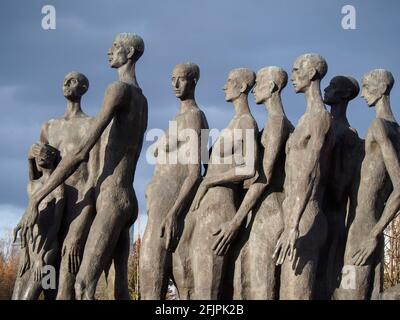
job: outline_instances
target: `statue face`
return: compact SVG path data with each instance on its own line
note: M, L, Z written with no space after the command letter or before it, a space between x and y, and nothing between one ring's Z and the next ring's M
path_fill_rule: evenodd
M121 41L114 41L112 46L108 51L108 57L109 63L111 68L118 68L122 66L127 63L128 59L128 51L125 47Z
M256 104L260 104L264 103L267 99L271 97L271 93L269 83L270 85L270 82L267 76L258 74L256 78L255 86L252 90L252 92L254 96Z
M231 102L239 97L242 92L241 91L241 83L238 75L234 73L231 72L229 75L227 80L223 88L225 95L225 99L227 102Z
M324 102L329 105L333 105L341 102L345 97L346 93L346 89L343 87L343 83L339 79L335 78L330 81L330 82L329 86L324 89Z
M41 156L40 156L36 158L36 163L38 167L43 168L51 168L51 162L49 157Z
M194 79L192 79L188 76L188 72L184 66L178 65L180 66L175 67L173 71L171 81L172 79L172 87L175 94L177 98L183 98L187 97L192 90L194 90Z
M302 60L296 60L293 66L291 80L294 87L294 89L296 93L303 92L310 86L311 82L311 80L309 76L311 69L312 68L308 67L306 61Z
M378 85L373 82L372 79L368 78L364 78L363 80L362 89L362 95L361 93L362 98L364 98L368 105L369 106L374 106L377 102L382 96L382 94L379 90Z
M78 79L75 75L67 75L64 80L63 85L63 94L65 98L70 99L74 99L79 98L82 96L81 92L82 89Z
M55 159L54 155L44 146L40 149L40 150L35 159L36 159L36 163L39 168L42 168L49 169L53 168Z

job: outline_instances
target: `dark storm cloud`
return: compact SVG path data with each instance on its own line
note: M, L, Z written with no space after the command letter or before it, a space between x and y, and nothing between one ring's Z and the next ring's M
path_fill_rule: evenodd
M136 32L144 38L146 46L145 54L137 65L138 80L149 102L149 128L165 128L177 111L178 103L170 89L170 74L174 64L191 60L201 66L201 76L197 91L197 99L208 117L210 126L222 129L233 114L232 106L224 101L222 88L229 70L236 67L248 67L255 70L268 65L282 66L290 73L292 62L299 55L306 52L318 52L327 59L329 66L328 74L322 83L324 87L335 74L350 74L360 80L364 73L373 68L386 68L392 71L395 77L400 74L398 59L399 55L398 32L400 23L397 17L400 4L396 1L350 1L357 9L357 30L342 30L341 25L341 9L348 1L289 0L281 1L240 1L236 0L212 1L173 0L169 1L87 1L37 1L7 0L0 3L1 58L0 63L0 105L2 113L0 120L0 204L15 206L12 212L18 212L15 207L23 208L26 203L25 191L27 179L26 154L30 144L38 139L41 124L49 119L62 115L66 104L60 90L63 77L68 71L77 70L86 74L90 81L90 88L83 100L83 110L94 116L101 106L104 90L117 76L107 65L106 52L118 32ZM364 134L373 116L373 110L368 110L361 99L357 98L348 109L351 124ZM145 162L146 141L138 166L135 184L141 212L145 213L144 189L151 176L152 167ZM305 108L304 96L295 95L289 83L283 97L288 116L295 124ZM41 28L41 7L46 4L54 5L57 11L57 30L45 31ZM261 128L266 115L263 106L255 106L251 97L252 110ZM393 97L395 113L400 90L395 86Z

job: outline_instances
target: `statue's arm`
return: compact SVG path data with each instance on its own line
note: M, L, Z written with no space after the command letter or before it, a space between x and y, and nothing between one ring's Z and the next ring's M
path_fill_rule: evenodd
M28 170L29 180L31 181L40 178L40 173L36 165L36 162L34 158L31 153L32 147L34 146L31 146L29 151L28 154Z
M289 134L285 129L285 125L283 119L280 122L272 123L269 132L266 132L268 138L265 143L264 150L265 148L264 156L262 164L266 180L265 182L260 179L251 185L242 202L238 211L234 217L232 222L240 226L246 218L248 214L254 207L259 199L268 187L270 182L280 154L283 148L285 148L286 142Z
M119 106L125 102L128 94L128 91L124 84L119 82L114 82L107 88L101 110L95 118L92 124L89 132L86 141L82 141L80 145L72 152L64 156L55 170L40 190L34 194L34 200L36 205L51 192L64 182L67 178L73 174L80 164L86 160L90 151L99 139L106 128L113 118L115 113Z
M268 132L268 138L264 147L266 151L264 153L263 166L265 175L267 180L267 184L270 182L280 154L283 148L284 151L289 134L285 128L285 124L283 119L278 123L273 123L271 132Z
M400 208L400 165L399 156L393 145L392 141L388 137L384 124L378 119L372 124L373 135L377 142L381 150L385 165L393 186L393 190L387 201L382 215L378 222L374 227L372 231L372 236L376 238L381 235L389 223L398 215Z
M34 150L37 146L36 142L35 145L34 143L30 148L28 154L28 163L29 179L31 180L35 180L40 178L41 177L41 173L38 169L34 157ZM40 134L40 142L44 144L48 144L48 128L49 124L47 122L42 125L42 126Z
M243 117L239 123L239 130L242 130L243 135L241 141L233 141L234 145L234 154L236 155L240 154L243 160L242 163L238 164L234 167L223 173L211 176L206 176L203 182L209 187L230 183L238 183L248 179L253 178L256 173L256 168L258 149L258 131L252 121L248 117Z

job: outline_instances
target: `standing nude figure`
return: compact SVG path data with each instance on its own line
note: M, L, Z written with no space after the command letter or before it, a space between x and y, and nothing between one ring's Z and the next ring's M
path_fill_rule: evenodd
M169 132L161 138L155 151L156 155L159 156L151 181L146 190L146 196L148 208L148 220L142 243L139 268L141 298L145 300L149 299L158 300L165 299L168 287L168 282L172 275L172 253L176 247L178 236L181 231L181 222L193 198L201 176L201 130L209 128L204 114L199 108L195 100L195 88L200 76L200 70L198 66L192 63L185 63L176 65L172 73L172 85L175 95L181 102L179 111L173 121L175 126L170 128ZM181 164L181 155L187 150L193 153L193 159ZM186 133L194 133L190 136Z
M74 173L64 182L65 196L65 212L59 235L62 240L61 257L57 295L57 299L68 300L74 299L75 295L74 287L76 275L79 269L87 236L95 214L94 186L97 173L97 165L98 149L96 145L90 153L89 160L82 162ZM50 120L42 126L40 137L41 143L48 144L58 149L62 158L73 152L88 135L93 119L85 114L81 108L81 98L87 91L89 87L89 82L86 76L77 72L70 72L65 76L63 84L63 93L68 102L65 113L62 117ZM35 166L31 166L31 171L36 172Z
M37 300L43 290L42 283L42 276L43 266L50 265L55 268L59 251L59 244L58 235L60 226L63 218L65 202L64 199L64 186L61 185L47 196L39 205L40 216L37 223L34 228L33 233L37 240L36 244L30 243L26 243L20 254L19 267L12 298L14 300ZM35 162L35 167L40 170L41 176L36 179L30 179L28 186L28 198L47 181L57 164L59 158L59 154L58 150L48 145L36 144L32 146L29 155L29 162ZM47 297L46 290L44 290L45 297Z
M324 212L327 218L328 226L327 240L322 250L319 264L320 274L320 286L318 289L321 299L331 299L333 292L338 285L338 281L343 264L343 258L346 241L346 220L349 212L352 212L355 205L355 199L351 196L354 194L353 189L358 188L354 181L359 181L359 170L361 161L363 154L363 141L359 137L356 130L350 126L346 115L348 103L358 95L360 89L357 80L348 76L337 76L331 79L329 86L325 88L324 103L332 107L330 111L333 119L332 128L335 143L333 148L332 157L325 194L324 207Z
M16 230L21 229L21 235L23 239L31 238L33 226L38 217L37 207L42 199L75 172L79 165L87 159L90 151L99 140L102 150L100 157L101 166L95 190L96 208L96 215L93 221L84 250L82 261L76 278L75 293L77 299L94 299L95 292L98 280L102 272L113 259L115 270L115 299L129 299L127 272L127 266L129 251L129 229L136 219L138 212L138 206L136 196L132 186L137 162L142 146L144 133L147 126L147 102L137 82L135 74L135 64L144 52L144 42L139 36L129 33L122 33L116 37L108 53L110 66L117 69L119 79L108 86L105 95L102 108L94 119L86 138L82 140L78 147L65 156L44 186L32 196L29 206ZM107 129L107 134L101 135Z
M339 292L339 299L358 299L362 300L377 296L379 292L373 292L373 289L380 291L382 284L373 284L374 272L378 274L382 258L382 234L387 225L393 220L398 213L400 208L400 128L392 112L390 104L390 92L394 84L394 78L390 72L382 69L371 70L363 77L362 96L370 107L375 106L376 110L376 117L368 130L365 141L365 155L361 168L361 179L357 199L357 206L355 216L349 228L344 260L344 267L353 266L355 288L342 288Z
M281 92L286 85L288 78L287 73L280 67L268 67L260 70L257 74L256 82L253 92L256 104L264 104L268 113L268 118L261 136L261 145L259 158L262 162L258 169L258 179L251 185L244 198L237 213L232 220L222 226L217 236L213 248L216 254L224 255L244 225L244 221L252 210L252 218L250 223L239 238L239 242L242 242L239 256L236 262L234 282L234 299L253 299L270 300L277 299L279 274L276 265L276 260L272 258L275 246L284 227L282 212L282 202L284 197L283 188L285 174L284 170L285 158L285 147L287 139L294 128L287 118L282 105Z
M322 204L325 187L324 183L331 157L333 142L331 130L332 124L332 118L326 109L321 96L320 82L327 72L327 64L324 58L317 54L306 54L301 56L293 63L292 80L296 93L304 92L307 102L307 108L305 114L301 117L297 126L286 145L286 161L285 168L286 176L284 185L285 197L283 204L283 212L285 228L276 246L274 257L278 257L277 264L282 264L281 273L280 299L312 299L315 279L320 250L325 242L327 230L326 219L322 210Z
M255 82L255 74L250 70L243 68L231 70L224 88L226 101L234 103L235 115L227 127L223 131L213 146L206 174L198 189L190 210L186 218L182 236L175 253L181 261L182 271L175 273L181 276L175 278L181 299L220 299L226 288L224 288L224 278L229 261L227 256L218 256L213 252L212 247L215 239L213 235L217 232L215 228L231 220L237 211L238 203L241 194L243 181L254 176L257 151L256 141L258 134L258 130L256 122L252 116L248 104L248 95Z

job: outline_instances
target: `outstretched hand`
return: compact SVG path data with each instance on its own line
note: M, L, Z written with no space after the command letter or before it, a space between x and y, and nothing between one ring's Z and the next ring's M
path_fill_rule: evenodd
M298 228L292 228L287 231L285 230L280 237L275 248L273 255L273 259L277 258L276 265L282 265L287 255L289 257L289 261L293 261L296 254L296 243L298 239L299 235Z
M16 241L19 232L20 232L21 244L21 248L25 248L29 241L33 243L34 242L33 229L35 223L38 217L38 204L34 201L30 201L28 207L20 221L14 230L13 234L14 242Z
M229 221L230 222L225 223L215 231L212 235L217 237L212 247L212 249L217 255L221 256L225 255L228 251L231 244L236 237L238 233L240 226L233 222Z
M178 227L176 219L173 215L169 214L168 214L161 224L160 236L161 238L165 237L165 249L171 252L175 250L175 245L178 232Z
M375 237L370 237L360 245L358 250L356 250L352 257L352 261L353 265L358 266L366 265L365 264L368 259L373 253L377 247L378 245L378 239Z

